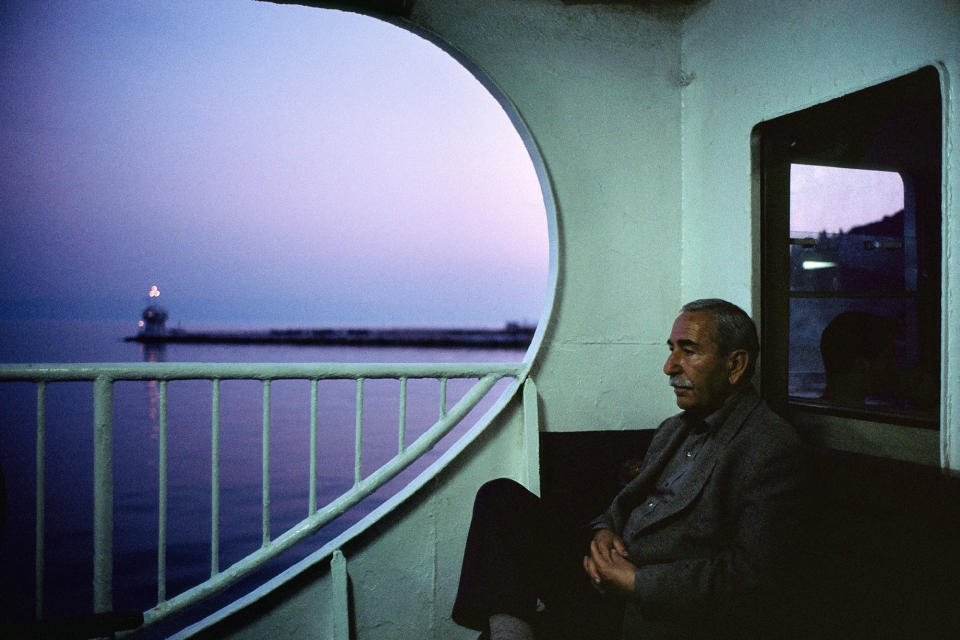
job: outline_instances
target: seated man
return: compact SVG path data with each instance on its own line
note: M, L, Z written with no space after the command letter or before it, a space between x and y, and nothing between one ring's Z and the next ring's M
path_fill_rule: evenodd
M712 299L685 304L666 343L670 351L663 369L683 412L664 421L656 432L637 476L615 497L608 510L583 529L557 522L537 497L508 479L490 481L477 494L453 616L458 624L483 631L493 640L508 638L601 638L743 637L761 634L756 617L766 612L785 573L798 518L796 509L802 474L802 446L793 428L769 409L749 383L760 351L754 324L744 311L729 302Z

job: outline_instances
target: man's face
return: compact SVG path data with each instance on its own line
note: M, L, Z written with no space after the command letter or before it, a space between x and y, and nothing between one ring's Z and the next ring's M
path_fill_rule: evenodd
M675 321L667 343L670 353L662 370L670 377L670 383L674 388L677 404L681 409L708 413L722 406L734 394L734 387L730 381L729 359L719 354L717 345L714 340L714 323L708 311L683 312Z

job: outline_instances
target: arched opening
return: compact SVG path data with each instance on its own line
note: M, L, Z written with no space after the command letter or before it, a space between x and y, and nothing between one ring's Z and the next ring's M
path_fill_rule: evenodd
M1 131L0 152L8 169L0 180L6 214L0 220L4 243L0 284L0 320L28 329L25 340L0 346L0 362L162 361L243 362L457 360L449 351L331 354L279 346L170 345L160 354L117 339L133 332L142 307L139 298L153 284L162 290L167 327L267 329L309 326L497 326L511 322L544 324L552 294L551 244L553 211L542 165L530 156L534 146L505 98L427 40L388 23L352 13L232 1L76 6L23 2L3 23L3 85L16 88L1 99L13 125ZM130 451L155 452L157 385L120 382L115 390L115 446ZM89 428L90 412L77 410L72 389L49 393L50 425L48 460L79 459L91 444L58 437ZM256 426L260 393L227 383L216 401L222 450L236 453L247 422ZM117 462L117 509L155 491L156 453ZM90 595L56 573L57 553L50 552L45 615L83 613ZM91 470L74 477L67 463L48 466L47 508L57 510L55 492L62 487L81 512L88 506ZM134 597L139 567L116 563L117 607L142 607ZM259 465L250 454L224 456L223 488L259 485L237 469ZM205 456L214 445L170 413L170 438ZM272 387L273 447L281 452L283 398L305 392L279 382ZM540 334L528 350L461 353L460 360L531 360ZM169 394L209 418L211 401L175 381ZM30 467L3 460L13 507L32 498L13 472ZM124 546L141 537L118 515L116 549L132 558L143 550ZM172 489L168 517L175 522L177 499L188 509L200 503ZM50 539L87 517L46 522ZM189 581L177 577L171 550L169 597ZM183 530L206 528L211 517L204 502L198 520ZM372 412L381 399L371 383L363 411ZM272 466L274 474L306 465L305 459ZM81 606L55 604L64 594L82 599ZM367 460L376 460L378 446L362 443ZM141 524L156 531L152 506ZM235 552L221 547L222 565L230 564ZM12 459L33 442L7 448ZM453 384L442 392L453 405L457 392ZM355 416L338 405L327 415ZM29 546L31 521L20 538ZM286 509L274 495L274 515ZM13 598L12 610L31 611ZM407 407L411 424L418 409Z

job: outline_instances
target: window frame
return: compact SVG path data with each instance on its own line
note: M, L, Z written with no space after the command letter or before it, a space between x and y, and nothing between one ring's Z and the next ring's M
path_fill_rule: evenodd
M939 349L941 337L942 175L942 98L938 71L931 65L909 74L757 125L752 134L753 165L759 188L760 230L760 297L762 345L761 389L769 404L786 413L797 412L935 429L939 428L939 415L874 406L853 408L789 396L790 303L793 298L810 298L818 296L790 291L790 172L792 164L809 164L844 168L892 171L899 173L904 183L904 208L914 207L917 222L918 268L922 273L915 292L838 292L837 297L916 298L918 317L927 320L918 326L918 357L923 361L936 363L939 383Z

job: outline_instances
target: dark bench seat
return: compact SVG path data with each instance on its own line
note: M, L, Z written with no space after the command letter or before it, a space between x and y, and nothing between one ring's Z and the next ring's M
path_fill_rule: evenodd
M811 449L808 506L802 517L805 543L798 553L800 573L794 586L795 602L788 603L789 619L784 625L783 638L960 638L960 479L947 476L938 469L898 461L824 449ZM652 430L634 431L546 432L541 434L541 487L544 500L559 510L571 522L584 522L602 512L623 482L620 465L629 458L641 458L652 437Z

